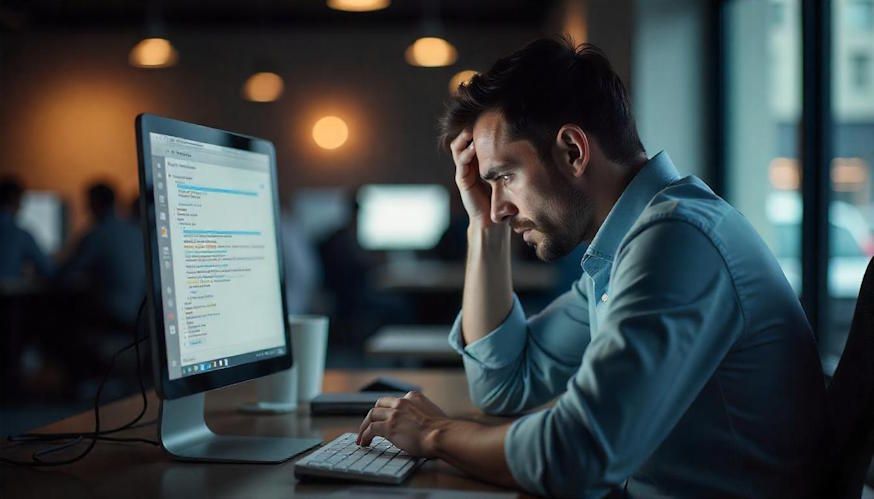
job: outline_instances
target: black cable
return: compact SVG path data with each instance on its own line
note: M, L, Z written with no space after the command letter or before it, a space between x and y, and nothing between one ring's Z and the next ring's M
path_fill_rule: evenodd
M106 435L146 425L137 425L147 411L148 403L142 372L140 349L139 344L148 337L148 334L140 336L139 331L146 303L145 298L139 307L136 323L133 329L134 341L113 354L109 367L98 386L94 401L95 428L93 432L65 433L29 433L7 437L8 441L17 443L34 442L55 442L59 440L69 440L62 443L33 452L31 461L22 461L0 457L0 463L24 466L59 466L71 464L84 458L91 452L98 441L146 443L153 445L160 445L158 441L134 437L110 437ZM121 426L108 430L100 430L100 399L105 384L113 370L118 356L131 349L135 348L137 374L142 402L141 410L135 418ZM70 458L54 461L48 461L41 458L44 456L73 447L84 439L90 440L88 446L79 454Z

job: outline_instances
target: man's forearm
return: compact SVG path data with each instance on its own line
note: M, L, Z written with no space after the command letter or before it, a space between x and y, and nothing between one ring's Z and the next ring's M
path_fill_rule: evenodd
M468 229L468 251L463 297L462 333L466 345L483 337L500 325L512 308L512 284L510 262L510 230L507 224L494 225L487 229L481 228L473 223Z
M503 486L514 488L519 487L511 473L504 454L504 439L510 427L510 423L497 426L488 426L468 421L448 419L437 422L427 437L427 446L430 454L479 479Z

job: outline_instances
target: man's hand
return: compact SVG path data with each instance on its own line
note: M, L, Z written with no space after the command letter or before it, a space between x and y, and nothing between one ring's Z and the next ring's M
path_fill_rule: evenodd
M462 201L472 224L477 224L484 229L488 228L492 223L490 216L490 192L486 183L480 178L478 162L473 141L472 131L466 128L451 142L450 147L455 165L455 180L460 193Z
M448 419L444 412L432 402L419 392L409 392L402 398L386 397L379 399L367 415L360 427L357 441L358 445L369 446L374 436L381 436L389 440L397 447L414 456L435 457L433 448L429 445L428 438L438 422Z

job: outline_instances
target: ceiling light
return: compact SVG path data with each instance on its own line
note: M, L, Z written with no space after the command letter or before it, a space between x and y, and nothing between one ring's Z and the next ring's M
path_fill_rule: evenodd
M432 36L419 38L406 49L405 56L406 60L410 65L425 67L437 67L448 66L454 63L457 59L457 51L453 45L446 40L442 38Z
M327 116L318 120L315 124L312 131L313 138L317 145L324 149L332 150L340 147L348 140L348 128L344 120L336 116Z
M381 10L387 8L391 2L390 0L327 0L327 6L332 9L341 11L356 12L364 12Z
M133 67L148 68L165 68L175 65L178 60L178 54L170 41L164 38L145 38L135 45L131 50L129 57L129 62Z
M284 87L283 79L277 74L272 72L257 72L250 76L243 85L242 94L244 99L254 102L271 102L277 100L282 94Z

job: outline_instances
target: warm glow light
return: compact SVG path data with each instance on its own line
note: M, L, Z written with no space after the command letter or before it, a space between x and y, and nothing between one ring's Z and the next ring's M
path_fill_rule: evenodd
M330 150L335 149L343 145L348 140L348 128L344 120L335 116L327 116L318 120L315 124L312 131L313 139L319 147Z
M868 166L863 159L855 157L848 158L842 157L833 159L831 171L831 178L833 185L835 191L847 192L860 191L864 189L867 184L868 176Z
M133 47L129 55L129 61L132 66L144 68L162 68L174 65L178 59L178 55L175 49L168 40L161 38L145 38Z
M452 77L450 81L449 86L450 94L456 95L460 86L465 85L470 81L472 77L478 74L478 72L474 70L466 69L468 70L463 70L457 73Z
M430 67L438 67L451 65L457 60L457 52L454 46L446 40L436 37L424 37L418 39L411 45L407 49L405 53L406 61L410 64L415 66Z
M332 9L336 10L354 12L363 12L380 10L388 7L392 1L388 0L327 0L327 6Z
M571 39L572 43L576 46L587 41L588 35L588 28L586 6L581 2L570 0L566 5L564 15L563 29L562 30L565 35Z
M799 190L801 181L800 173L797 160L792 158L778 157L770 161L769 176L772 186L778 190Z
M242 94L245 99L254 102L271 102L277 100L282 94L284 87L283 79L277 74L270 72L258 72L249 77L243 85Z

